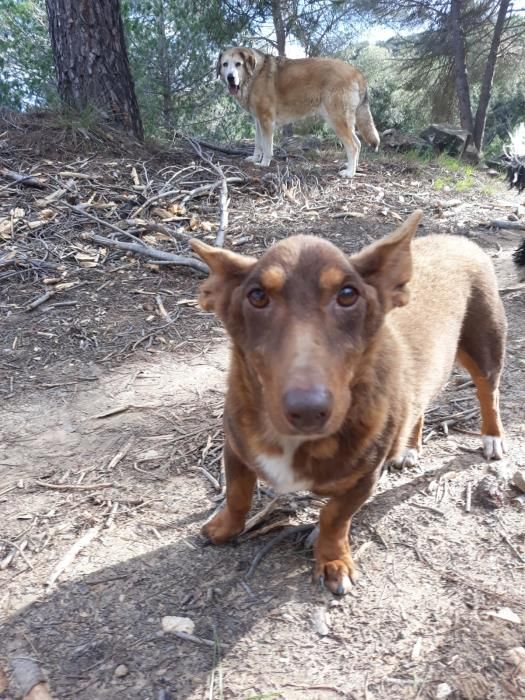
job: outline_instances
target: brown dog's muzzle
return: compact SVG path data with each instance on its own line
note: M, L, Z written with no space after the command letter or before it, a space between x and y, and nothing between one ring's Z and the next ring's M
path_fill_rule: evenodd
M321 431L331 417L333 404L333 395L326 387L317 385L305 389L301 388L293 388L286 390L282 397L283 411L290 426L301 433L317 433Z

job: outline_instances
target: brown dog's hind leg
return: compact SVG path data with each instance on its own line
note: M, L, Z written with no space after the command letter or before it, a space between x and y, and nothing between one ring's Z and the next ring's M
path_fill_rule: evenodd
M485 459L502 459L505 450L504 443L504 433L499 410L499 386L504 357L506 333L506 320L502 304L497 291L490 288L486 290L475 290L471 297L467 314L464 323L456 360L470 373L476 387L481 416L481 431Z
M226 506L202 527L202 532L213 544L221 544L243 531L247 513L251 506L253 491L257 477L235 454L227 442L224 444L224 458L226 481Z
M336 594L343 595L351 589L351 582L357 580L357 571L351 555L349 540L349 531L352 517L370 496L376 483L378 470L363 477L351 490L339 496L332 498L321 510L319 522L320 531L315 547L315 562L314 577Z

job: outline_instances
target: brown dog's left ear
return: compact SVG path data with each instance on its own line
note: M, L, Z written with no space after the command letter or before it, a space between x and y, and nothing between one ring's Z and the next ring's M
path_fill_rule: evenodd
M378 289L390 308L407 305L409 298L409 293L406 286L412 276L412 266L411 243L423 214L422 210L416 210L390 235L368 246L356 255L351 257L350 261L366 282Z
M211 246L196 239L190 239L190 246L208 265L210 269L210 277L200 286L199 302L203 309L215 312L220 318L224 320L231 296L236 287L240 285L245 277L257 262L256 258L249 256L244 256L224 249Z
M244 61L247 73L250 77L252 75L256 65L256 58L253 52L249 50L242 50L240 53Z
M223 52L221 51L219 54L216 64L216 77L219 78L221 73L221 66L222 56Z

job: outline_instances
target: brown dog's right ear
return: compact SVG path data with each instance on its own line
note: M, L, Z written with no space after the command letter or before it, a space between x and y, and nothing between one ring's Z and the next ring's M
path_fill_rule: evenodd
M407 305L409 298L409 292L407 286L412 274L412 266L411 243L423 214L422 210L415 210L393 233L366 247L360 252L349 259L366 282L378 290L386 305L386 312L392 308Z
M208 265L210 269L210 277L200 286L199 303L203 309L215 312L223 321L233 292L241 283L257 262L257 258L242 255L220 248L211 246L193 238L189 241L191 247Z
M219 54L216 64L216 77L219 78L221 73L221 64L223 51L222 50Z

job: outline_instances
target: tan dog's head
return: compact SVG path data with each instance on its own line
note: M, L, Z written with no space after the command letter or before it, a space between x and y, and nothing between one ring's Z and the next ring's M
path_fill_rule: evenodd
M241 87L252 75L256 65L257 59L257 55L252 49L239 47L234 47L223 50L219 55L216 67L217 77L220 77L226 84L231 95L237 95Z
M201 286L200 301L202 307L217 314L230 334L237 352L244 362L253 381L259 385L266 412L275 431L282 435L295 435L311 439L328 436L339 430L348 412L355 373L363 364L387 313L395 307L405 305L410 297L407 288L412 269L410 243L423 213L415 212L391 235L367 247L356 255L349 257L327 241L309 236L295 236L282 241L267 251L260 260L209 246L193 238L191 246L209 266L212 274Z

